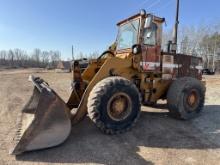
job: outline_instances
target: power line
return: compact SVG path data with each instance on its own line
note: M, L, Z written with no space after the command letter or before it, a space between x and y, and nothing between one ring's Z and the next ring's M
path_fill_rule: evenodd
M166 8L170 5L171 5L174 0L168 0L170 1L165 1L167 2L163 5L157 8L154 9L156 10L154 10L156 14L159 10ZM162 1L160 0L158 0L153 2L147 5L149 6L145 9L147 10L151 9L151 8L156 6L157 5ZM145 5L146 4L150 2L152 0L146 0L139 4L137 8L139 9Z
M148 3L148 5L149 6L145 9L148 10L155 6L156 5L157 5L162 1L160 0L154 1L150 3L149 2L152 0L145 0L144 2L140 3L140 6L139 4L137 8L139 9L143 7L144 7L144 5Z
M150 1L151 0L146 0L141 3L140 4L139 6L138 4L138 8L140 8L144 5Z
M137 3L137 6L136 4L134 8L136 13L137 10L141 10L140 9L144 8L144 5L147 4L149 5L150 3L150 6L154 3L150 2L152 3L149 2L152 0L144 0L143 2ZM133 15L133 12L132 13Z
M72 44L72 60L74 60L74 48Z
M160 0L158 0L156 1L147 7L146 10L148 10L157 5L162 1Z
M171 1L166 1L167 3L160 7L155 10L156 11L158 11L162 9L167 8L170 4L171 6L171 3L175 0L169 0Z

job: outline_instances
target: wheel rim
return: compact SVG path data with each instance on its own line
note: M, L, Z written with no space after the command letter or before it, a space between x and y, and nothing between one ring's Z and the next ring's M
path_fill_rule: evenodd
M117 121L121 121L127 118L130 114L132 110L132 103L130 97L125 93L121 92L113 95L108 102L107 107L107 111L108 115L112 120Z
M187 98L187 103L190 107L191 109L192 107L191 111L194 111L198 104L198 94L196 90L191 90L188 95Z

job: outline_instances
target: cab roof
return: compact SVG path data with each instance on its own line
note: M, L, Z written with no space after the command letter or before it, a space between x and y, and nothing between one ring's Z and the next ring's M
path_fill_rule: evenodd
M134 15L123 20L117 23L117 27L118 26L130 20L140 17L142 15L139 13L135 15ZM153 15L154 17L154 21L162 23L165 22L165 18L163 18ZM144 17L146 18L150 15L152 14L146 14Z

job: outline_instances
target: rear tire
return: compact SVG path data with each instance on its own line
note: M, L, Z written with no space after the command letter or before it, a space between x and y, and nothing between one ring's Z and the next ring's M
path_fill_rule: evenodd
M188 77L184 77L176 80L172 83L168 91L167 98L167 102L169 111L171 116L177 118L186 120L197 117L202 110L204 105L205 95L205 88L203 84L198 80L194 78Z
M90 118L101 131L107 134L118 134L127 131L134 125L138 118L140 113L140 108L141 106L140 101L139 92L135 85L128 80L124 78L114 76L116 77L110 77L103 80L96 84L92 91L90 93L88 100L87 109L88 107L88 113Z

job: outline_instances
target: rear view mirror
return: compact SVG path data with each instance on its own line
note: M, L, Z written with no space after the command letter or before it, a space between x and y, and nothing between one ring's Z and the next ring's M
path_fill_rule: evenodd
M144 28L150 28L152 24L153 20L153 15L148 15L148 17L146 19L145 23Z

